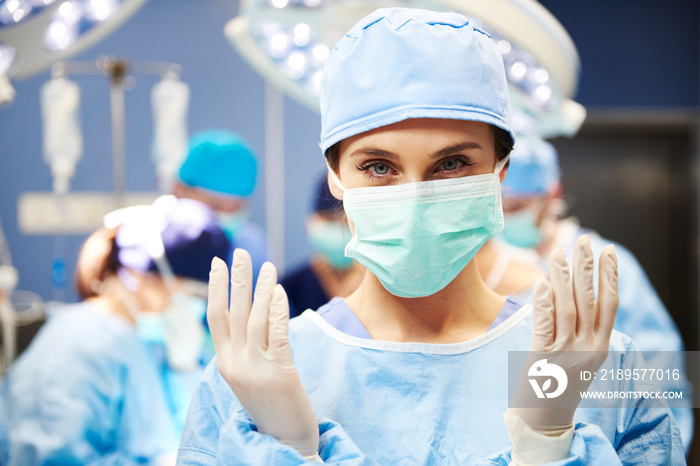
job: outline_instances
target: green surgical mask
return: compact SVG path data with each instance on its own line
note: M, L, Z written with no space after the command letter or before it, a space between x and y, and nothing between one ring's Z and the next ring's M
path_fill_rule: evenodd
M542 234L537 225L538 214L530 209L522 209L522 210L506 214L505 219L504 229L499 235L501 239L510 244L522 248L534 248L542 242Z
M224 212L218 212L216 214L219 225L224 231L229 241L233 242L239 235L248 220L248 211L244 209L230 213Z
M165 349L168 365L172 368L178 370L191 370L199 364L203 345L204 333L203 319L206 312L206 302L204 298L183 293L174 293L164 311L159 313L143 312L132 313L135 317L137 335L145 343L163 345Z
M341 222L329 220L315 219L307 222L307 232L311 248L313 252L319 254L335 269L344 270L352 266L353 262L352 258L345 256L345 248L352 235L347 225Z
M346 248L346 254L356 259L378 278L388 292L401 297L420 297L432 295L446 287L464 268L493 233L504 228L499 174L507 159L498 162L493 173L489 174L387 186L344 189L334 172L330 170L331 176L338 187L344 192L343 201L345 212L355 227L355 233Z

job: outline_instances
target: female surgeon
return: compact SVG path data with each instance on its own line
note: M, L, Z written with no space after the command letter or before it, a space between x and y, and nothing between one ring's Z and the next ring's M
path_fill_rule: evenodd
M0 387L0 465L72 464L173 464L187 406L195 384L201 375L200 356L204 334L203 317L205 310L206 282L212 257L225 257L230 246L212 211L199 201L165 196L151 206L140 206L116 211L106 217L120 226L99 229L87 239L81 250L76 270L76 284L83 301L54 311L30 345L9 370Z
M617 400L617 409L577 409L578 401L553 406L524 404L537 382L521 377L509 409L509 352L569 353L566 369L596 371L609 352L615 369L636 365L632 341L611 330L617 305L615 248L604 249L600 259L600 291L597 302L593 294L593 256L586 236L578 241L571 273L560 250L551 254L551 284L544 278L535 285L534 304L516 307L484 285L472 257L503 221L499 188L513 141L503 61L492 39L460 14L390 7L367 15L340 40L326 62L321 89L322 146L329 168L329 185L335 196L343 201L353 236L345 251L368 269L361 284L349 297L329 303L325 312L306 312L289 322L286 296L270 263L263 266L253 295L249 256L241 249L234 251L229 302L227 269L223 261L212 261L208 315L217 355L205 371L191 402L178 454L178 464L256 464L294 465L309 462L358 465L555 464L685 464L679 433L667 406L647 408L649 399ZM567 386L577 394L586 390L591 383L569 376ZM552 369L542 357L526 370ZM561 394L566 379L556 372L556 392ZM645 382L629 381L626 388L643 390ZM551 378L539 389L553 395ZM511 314L494 327L493 323L502 312Z

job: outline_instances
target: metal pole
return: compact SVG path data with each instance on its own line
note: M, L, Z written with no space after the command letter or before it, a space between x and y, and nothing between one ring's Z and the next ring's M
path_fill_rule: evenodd
M124 113L124 92L120 82L119 84L112 83L110 86L110 97L112 117L112 139L113 161L114 188L116 208L125 206L125 149L124 144L125 136Z
M110 79L110 99L112 130L113 168L115 200L116 207L121 207L125 206L125 194L126 190L125 183L125 105L123 80L126 75L129 67L125 61L116 60L110 62L108 67Z
M284 95L270 84L266 82L265 91L265 181L266 203L266 227L271 259L280 272L284 271L285 245L285 231L284 162Z

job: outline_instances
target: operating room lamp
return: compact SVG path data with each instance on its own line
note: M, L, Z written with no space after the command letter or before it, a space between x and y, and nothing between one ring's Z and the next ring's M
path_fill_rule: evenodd
M470 18L494 38L503 57L510 90L514 127L517 132L535 134L545 138L575 135L586 117L585 109L573 100L578 86L580 63L576 47L567 32L551 13L534 0L240 0L239 15L226 24L224 33L235 49L268 83L266 95L266 147L266 167L275 167L273 171L266 171L267 227L273 255L279 265L284 235L283 181L281 176L284 160L280 141L283 128L281 102L269 91L270 87L282 92L314 111L319 111L318 98L323 64L334 44L360 19L380 7L402 6L442 11L456 11Z
M147 0L0 0L0 105L10 103L14 97L14 91L8 78L24 79L47 69L56 61L64 60L89 48L112 32L131 16L144 4Z
M240 14L226 25L225 34L235 48L247 62L271 83L311 109L318 111L318 98L321 68L330 50L343 34L364 16L379 7L403 6L445 11L457 11L472 19L486 30L497 42L503 57L512 96L512 104L519 132L534 132L543 137L570 136L576 133L585 116L585 110L572 100L577 88L580 69L579 57L571 39L559 22L540 4L533 0L396 0L392 1L362 0L241 0Z

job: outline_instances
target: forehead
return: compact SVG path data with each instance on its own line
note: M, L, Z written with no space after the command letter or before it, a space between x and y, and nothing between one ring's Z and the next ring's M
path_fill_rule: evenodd
M240 197L220 194L201 188L194 188L194 198L208 205L215 210L226 212L233 212L245 206L246 200Z
M341 154L345 151L361 145L371 144L384 146L407 147L414 147L418 144L438 147L465 142L475 142L485 149L494 147L494 136L491 127L486 123L476 121L464 120L429 118L417 118L406 120L378 128L348 138L340 142L340 150Z
M508 196L504 194L502 197L502 203L504 211L516 211L532 207L540 207L546 204L548 199L547 196L538 196L536 195L524 197Z

